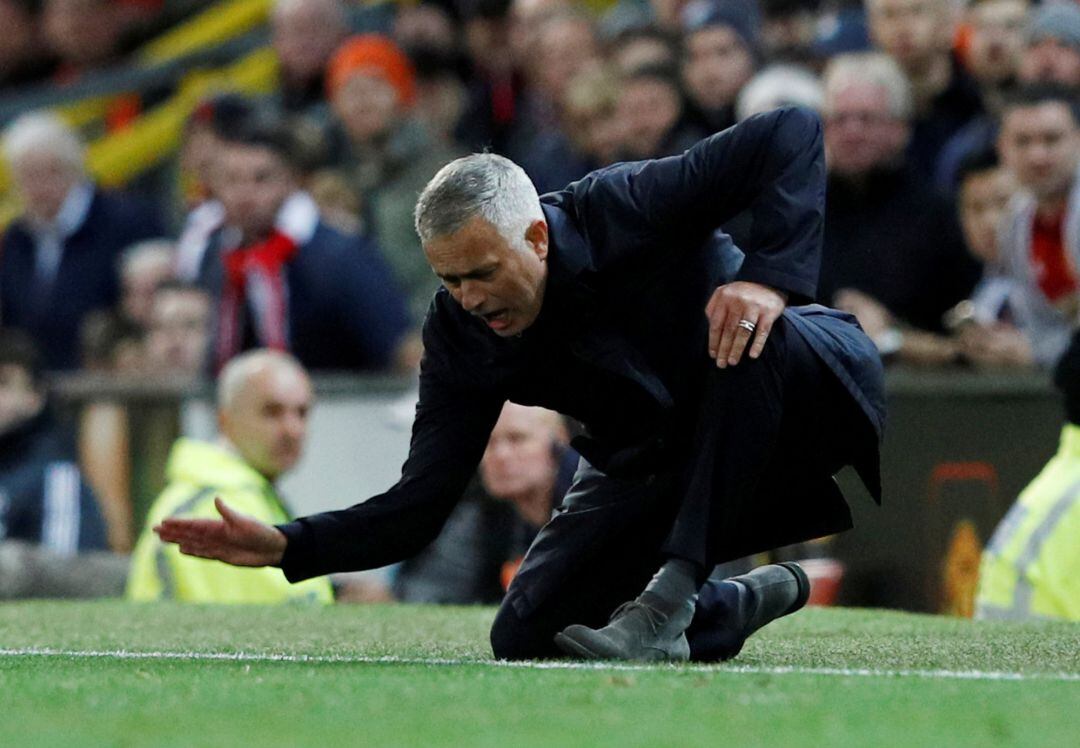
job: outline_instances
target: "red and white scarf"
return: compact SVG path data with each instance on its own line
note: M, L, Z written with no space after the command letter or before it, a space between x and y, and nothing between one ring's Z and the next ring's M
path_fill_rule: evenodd
M305 193L298 192L289 197L280 209L274 228L266 238L259 242L225 251L222 256L224 282L218 309L217 349L215 358L218 370L243 349L245 310L250 310L255 337L262 346L286 351L289 344L288 291L286 279L286 266L314 233L318 222L318 210L313 200Z

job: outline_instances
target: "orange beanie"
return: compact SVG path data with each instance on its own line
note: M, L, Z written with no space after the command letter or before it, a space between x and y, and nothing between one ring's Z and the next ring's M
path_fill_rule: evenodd
M350 38L335 52L327 67L327 91L330 96L334 96L353 74L361 71L377 75L385 80L395 88L400 103L410 107L414 102L416 95L415 71L411 62L395 43L387 37L377 34L362 34Z

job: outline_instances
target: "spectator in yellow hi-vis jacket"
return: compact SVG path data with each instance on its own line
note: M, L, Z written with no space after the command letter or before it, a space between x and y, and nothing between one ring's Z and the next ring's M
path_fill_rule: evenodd
M223 369L218 382L218 421L220 437L215 444L182 438L173 446L166 469L167 485L153 505L133 555L126 595L136 601L171 599L188 602L229 603L333 602L333 593L327 577L290 584L279 568L242 568L181 554L177 545L163 545L151 529L167 517L225 519L242 524L250 518L273 525L292 519L275 490L275 481L297 463L301 456L313 394L310 380L300 363L286 353L259 349L236 357Z
M1067 421L1063 429L1058 450L1036 478L1025 489L997 528L982 558L976 604L976 618L1021 620L1047 618L1080 621L1080 335L1079 331L1055 369L1055 383L1064 392Z

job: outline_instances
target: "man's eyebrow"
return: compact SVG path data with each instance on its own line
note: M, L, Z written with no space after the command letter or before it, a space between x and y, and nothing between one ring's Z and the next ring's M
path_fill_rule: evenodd
M476 279L496 269L498 263L491 263L491 264L479 267L461 275L447 274L437 274L440 279L451 282L463 279Z

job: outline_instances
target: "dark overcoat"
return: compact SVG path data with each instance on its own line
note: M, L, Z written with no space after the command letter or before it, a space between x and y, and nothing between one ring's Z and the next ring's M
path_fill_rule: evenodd
M424 326L425 353L410 451L401 480L387 492L350 508L302 518L281 527L289 541L281 566L291 581L336 571L378 567L412 556L435 538L475 469L505 400L551 408L580 421L586 434L573 444L594 467L616 479L645 477L675 465L687 448L709 366L705 304L723 277L730 241L716 231L730 217L748 210L754 226L736 279L761 283L787 292L795 305L813 300L820 257L825 181L820 122L811 112L791 108L760 115L700 142L681 156L607 167L540 199L549 228L548 278L540 317L522 336L501 339L439 289ZM860 472L876 494L876 440L884 420L881 363L872 344L850 316L815 305L788 307L782 324L804 339L839 381L865 417L870 441Z

